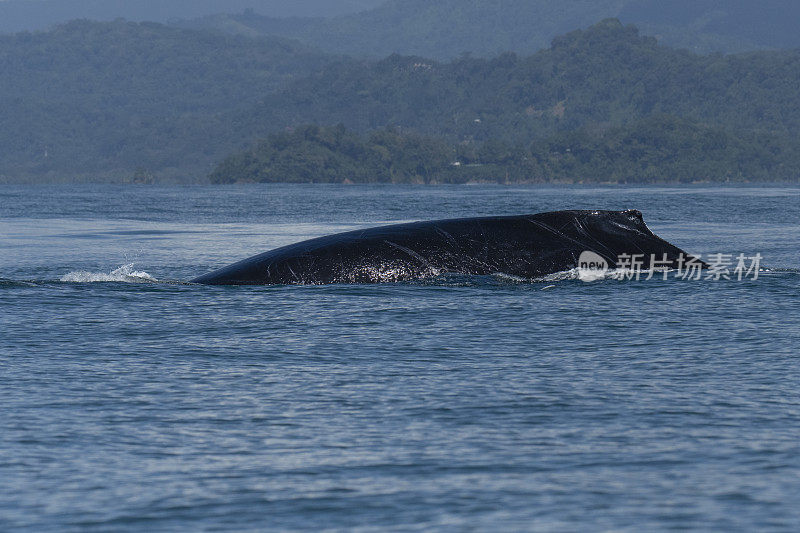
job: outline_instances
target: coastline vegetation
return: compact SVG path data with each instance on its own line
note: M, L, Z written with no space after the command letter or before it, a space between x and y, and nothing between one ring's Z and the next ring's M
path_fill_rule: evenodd
M524 145L493 141L450 144L438 138L384 128L361 136L341 126L329 127L309 125L270 135L249 149L232 155L221 162L210 176L211 183L260 182L332 183L534 183L557 182L584 183L691 183L712 180L727 182L790 181L800 174L800 151L782 138L767 134L740 138L722 130L700 125L666 115L649 118L631 125L600 131L583 130L562 133Z

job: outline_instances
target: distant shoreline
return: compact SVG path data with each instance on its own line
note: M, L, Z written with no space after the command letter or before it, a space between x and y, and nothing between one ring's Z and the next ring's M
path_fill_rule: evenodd
M80 186L97 185L143 187L170 187L181 186L214 187L283 186L291 185L296 186L351 187L367 186L396 187L464 187L487 186L510 187L520 186L529 187L674 187L742 187L765 188L778 186L800 187L800 177L795 181L761 181L751 180L737 181L699 180L688 182L673 180L665 180L650 182L622 182L578 180L526 181L507 182L493 181L472 181L460 183L438 182L419 183L365 182L293 182L285 181L265 182L243 181L227 183L213 183L207 180L185 179L167 179L144 183L95 177L82 177L75 179L44 180L40 179L27 180L0 176L0 186Z

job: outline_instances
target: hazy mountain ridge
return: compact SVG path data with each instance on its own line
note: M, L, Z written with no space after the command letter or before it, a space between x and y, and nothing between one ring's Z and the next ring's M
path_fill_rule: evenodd
M158 179L172 177L199 179L226 155L272 133L310 123L332 126L340 123L359 136L388 128L402 136L424 135L461 154L465 161L509 170L509 176L560 176L618 166L622 156L630 159L624 172L647 160L648 176L663 170L688 174L693 165L734 176L763 178L768 171L786 180L797 174L795 139L800 130L800 51L700 56L666 47L613 19L554 39L552 47L527 57L508 53L489 59L465 57L449 62L395 55L376 61L327 56L287 39L250 39L167 27L157 24L73 22L49 32L0 37L0 67L10 75L0 78L0 176L49 180L55 175L118 179L132 176L137 169ZM717 139L716 166L703 167L701 155L706 138ZM676 150L685 154L676 168L669 160ZM682 147L681 135L693 142Z
M287 91L270 96L249 116L261 123L301 124L306 123L340 123L359 132L392 125L459 139L528 139L594 124L606 127L633 121L645 116L664 113L733 128L762 129L784 133L800 132L800 93L800 51L763 52L726 56L702 56L658 45L653 37L641 36L635 27L610 19L588 29L575 31L555 39L551 48L526 57L508 53L492 59L467 58L441 63L417 57L394 55L377 62L348 61L331 64L317 74L294 82Z
M486 58L507 51L528 54L546 47L555 36L609 17L635 24L668 45L688 48L697 52L737 52L761 49L800 47L800 34L794 29L800 17L800 3L789 0L766 0L757 3L750 0L672 0L669 4L659 0L569 0L557 3L546 0L485 0L465 2L461 0L390 0L384 4L367 11L325 19L297 19L286 25L278 19L256 14L218 15L178 23L187 27L208 28L251 35L272 34L295 38L325 50L349 55L378 57L396 53L444 59L453 58L467 52Z
M624 21L634 23L644 32L651 35L663 34L663 42L672 46L709 50L737 52L759 48L790 49L800 47L800 36L797 31L797 25L800 20L800 4L794 0L671 0L667 2L660 0L635 0L627 3L617 17Z
M74 21L44 33L0 36L0 135L0 173L19 174L131 172L137 167L205 171L208 165L233 147L230 134L224 132L229 125L219 117L234 110L252 107L263 95L275 91L293 77L306 75L320 69L330 58L301 44L280 38L251 39L178 29L152 23Z
M281 0L2 0L0 4L0 33L40 30L70 20L82 18L103 21L109 21L119 18L136 21L166 22L173 19L195 18L223 12L241 12L247 9L252 9L266 16L282 17L317 16L332 16L365 10L379 5L383 0L295 0L288 2Z
M447 63L396 55L375 63L347 62L329 65L322 73L295 82L285 91L269 97L249 117L255 131L259 124L289 125L304 133L300 136L272 136L252 149L225 159L212 176L217 181L273 181L279 173L288 181L344 181L363 174L349 162L364 152L365 165L375 169L369 180L410 182L519 181L579 180L640 182L718 180L796 180L800 173L800 152L794 140L800 129L800 51L701 56L667 48L612 19L591 27L556 38L551 48L523 58L509 53L493 59L464 58ZM391 128L377 143L373 137L359 138L333 130L308 130L304 123L337 124L359 133ZM370 163L389 137L388 153L397 154L396 146L407 146L411 152L395 159ZM332 136L348 141L333 148L324 140ZM418 142L418 133L430 136L428 142Z

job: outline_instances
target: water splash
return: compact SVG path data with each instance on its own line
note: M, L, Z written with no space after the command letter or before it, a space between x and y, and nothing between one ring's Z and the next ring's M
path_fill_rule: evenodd
M104 282L146 283L159 281L154 277L144 271L137 271L133 269L135 263L129 263L118 268L108 273L99 272L77 271L68 273L61 277L59 281L66 282L81 283Z
M577 268L558 272L534 279L534 281L541 282L554 282L572 280L580 280L584 282L591 282L607 280L625 280L629 271L618 269L602 270ZM642 270L642 274L646 275L648 271Z

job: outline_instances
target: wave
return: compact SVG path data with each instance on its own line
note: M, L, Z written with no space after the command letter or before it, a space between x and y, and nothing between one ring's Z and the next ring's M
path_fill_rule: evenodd
M606 280L624 280L629 272L624 270L615 269L605 270L599 270L576 268L557 272L548 275L531 278L526 278L500 272L500 273L491 274L493 278L501 282L513 284L544 283L550 283L563 281L578 280L586 282L590 282ZM648 272L643 270L641 273L645 277Z
M574 268L570 270L558 272L530 280L534 282L554 282L570 280L579 280L585 282L593 282L607 280L614 280L621 281L636 280L663 279L665 271L660 269L652 271L648 269L637 270L621 269L595 270L590 269ZM758 272L759 276L774 274L791 274L800 273L800 269L792 268L761 268ZM678 274L677 269L668 269L666 272L669 279L675 279ZM701 279L708 281L709 271L703 270ZM727 272L731 279L736 279L735 273Z
M99 272L77 271L70 272L61 277L59 281L66 282L81 283L104 282L146 283L158 282L158 280L147 272L134 270L134 264L130 263L122 266L108 273Z
M489 276L476 276L452 274L440 274L411 282L427 285L466 286L481 285L481 279L491 279L500 284L533 284L548 283L547 289L554 287L553 283L577 280L589 283L610 280L625 281L635 277L630 270L620 269L598 270L574 268L572 269L534 278L526 278L504 273L495 273ZM172 283L183 284L187 282L160 280L144 271L134 269L134 262L122 266L108 273L102 272L74 271L66 274L60 278L60 282L81 283L104 282L139 283ZM771 268L769 269L760 269L760 275L800 274L800 269L792 268ZM0 285L19 284L24 282L0 278ZM640 270L641 279L648 279L649 270ZM655 271L652 278L661 279L663 271ZM670 280L675 270L670 270Z
M533 279L534 282L554 282L572 280L580 280L584 282L590 282L614 279L619 280L624 279L625 271L615 269L607 270L600 270L577 268L558 272Z
M588 283L610 280L625 281L636 279L636 271L621 269L598 270L592 269L573 268L568 270L561 271L538 277L528 278L501 272L497 272L489 275L445 274L430 277L410 282L428 285L461 286L477 286L487 283L493 284L510 285L547 284L542 290L553 288L555 283L570 281L580 281ZM638 272L638 279L645 280L650 277L650 270L643 269ZM658 270L653 272L651 278L660 279L664 271ZM670 273L676 272L670 269Z
M7 288L30 287L35 286L35 283L27 281L7 279L8 278L0 278L0 288Z

